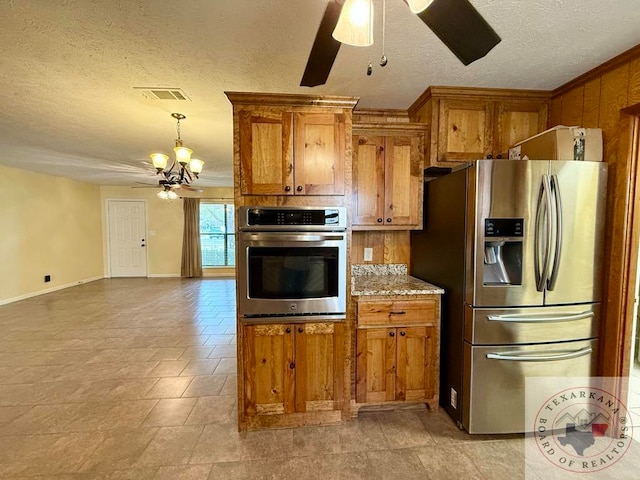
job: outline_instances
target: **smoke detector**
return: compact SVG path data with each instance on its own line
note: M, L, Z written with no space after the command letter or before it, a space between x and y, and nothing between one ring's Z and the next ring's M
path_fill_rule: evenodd
M136 90L140 91L144 97L149 99L156 100L170 100L187 101L191 101L191 100L182 89L178 88L152 87L132 87Z

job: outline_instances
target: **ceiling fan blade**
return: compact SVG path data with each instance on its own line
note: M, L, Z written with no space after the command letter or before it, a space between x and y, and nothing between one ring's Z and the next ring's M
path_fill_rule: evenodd
M203 191L204 190L194 188L190 186L186 185L183 184L181 188L185 190L186 190L194 192L202 193Z
M300 85L303 86L312 87L325 84L334 62L341 44L331 36L337 22L343 6L332 0L328 4L316 35Z
M468 0L434 0L427 9L418 14L422 20L459 59L466 66L483 57L502 40L493 29L479 13Z

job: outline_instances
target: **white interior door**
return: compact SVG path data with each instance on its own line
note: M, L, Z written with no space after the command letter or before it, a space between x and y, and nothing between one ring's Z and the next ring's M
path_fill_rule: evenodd
M147 277L146 239L146 213L144 201L138 201L108 200L109 253L111 277Z

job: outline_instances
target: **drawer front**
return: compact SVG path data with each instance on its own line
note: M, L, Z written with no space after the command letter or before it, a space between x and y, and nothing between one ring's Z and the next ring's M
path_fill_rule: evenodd
M421 325L436 325L436 300L430 300L418 301L414 300L406 301L400 300L378 301L364 301L360 300L357 305L358 317L358 326L389 325L395 326L420 324Z

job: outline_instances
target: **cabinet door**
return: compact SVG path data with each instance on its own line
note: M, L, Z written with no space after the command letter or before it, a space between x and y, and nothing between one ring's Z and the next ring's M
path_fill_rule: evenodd
M493 105L491 101L477 100L441 99L439 110L438 153L438 162L461 161L477 160L485 157L492 152L493 122Z
M434 327L402 327L397 329L397 359L396 400L416 401L433 398L435 394L434 369L435 356Z
M385 163L384 158L384 136L359 136L354 138L353 145L353 196L354 200L353 225L383 225L384 203Z
M269 195L288 195L293 194L293 159L292 112L261 112L241 111L239 115L240 158L241 168L240 182L242 194Z
M294 121L295 135L295 164L294 177L296 194L313 195L344 195L345 143L345 124L344 115L340 114L312 113L296 113Z
M496 112L494 146L494 157L501 155L502 158L508 158L508 151L510 147L519 142L545 130L547 125L548 107L546 102L538 101L503 101L496 104Z
M396 355L396 328L372 328L370 329L358 329L356 343L357 358L356 381L356 399L358 403L391 401L395 399Z
M275 324L273 325L257 325L244 327L244 360L245 376L244 385L245 399L244 410L246 415L258 415L292 413L295 409L294 394L295 365L294 360L294 340L293 325Z
M385 177L384 202L384 225L413 226L419 224L419 209L422 178L421 174L422 166L421 149L423 145L422 137L416 136L388 136L385 140L385 160L384 173Z
M342 325L330 323L309 323L295 325L295 361L296 365L295 396L296 412L340 409L342 405L343 391L343 365L340 363L343 337L342 332Z

